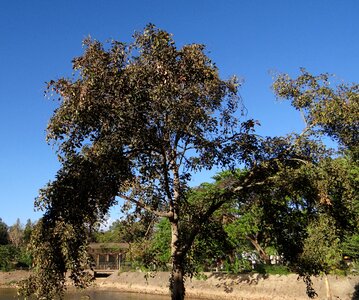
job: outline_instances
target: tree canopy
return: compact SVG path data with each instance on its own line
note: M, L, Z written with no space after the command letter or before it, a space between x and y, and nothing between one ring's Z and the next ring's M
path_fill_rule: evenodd
M318 131L319 133L327 135L335 140L346 149L350 150L357 155L359 142L358 138L359 124L359 85L355 83L351 84L342 83L335 85L331 84L330 80L335 81L333 77L328 74L313 75L304 69L301 69L301 75L293 79L287 74L279 74L275 79L273 86L275 94L280 98L290 100L293 107L301 111L308 130L313 132Z
M73 266L81 265L80 261L82 245L86 242L85 229L103 216L115 201L115 197L120 197L126 201L127 207L135 206L135 211L146 209L157 216L169 218L172 232L171 244L172 248L173 274L171 283L176 299L182 299L184 294L183 281L183 258L190 247L191 241L185 243L178 224L192 172L210 168L214 165L230 166L237 159L247 156L252 145L256 140L252 132L255 123L251 120L241 123L233 116L240 100L237 94L238 82L235 77L225 81L219 77L217 68L206 55L204 46L197 44L186 45L178 50L171 35L149 24L142 33L135 33L133 43L127 44L115 41L106 46L97 41L89 39L84 40L85 50L83 56L73 59L73 68L76 74L73 79L63 78L48 83L48 91L59 95L60 104L51 119L47 129L47 139L58 145L58 152L63 164L55 180L42 190L37 201L38 206L46 211L40 227L38 244L43 238L49 242L49 247L59 230L66 228L72 238L57 241L51 250L59 252L54 261L48 259L48 266L41 265L43 253L38 249L33 250L38 253L40 269L35 282L41 282L41 274L46 278L49 269L56 270L57 283L52 286L53 291L41 291L41 284L32 285L37 296L50 297L59 293L64 283L63 273L70 266L65 261L70 259ZM208 208L208 214L219 205L214 202ZM71 267L75 279L81 274ZM74 281L81 286L82 281Z
M329 89L326 76L314 77L305 73L295 81L284 75L277 78L274 87L279 97L292 99L293 106L303 111L308 127L305 134L294 134L283 137L259 137L254 131L257 122L253 120L239 121L235 114L242 105L238 92L239 84L235 76L227 80L221 79L217 68L206 54L204 45L192 44L177 48L172 35L149 24L143 31L136 33L129 44L116 41L106 45L89 38L84 41L84 54L73 60L74 77L49 81L47 90L49 97L58 97L59 105L50 120L47 130L47 139L57 147L62 166L55 179L40 191L35 205L44 211L44 216L34 232L31 245L36 267L34 274L23 286L24 295L34 294L41 299L61 298L65 285L65 274L67 270L76 286L85 287L89 282L88 274L84 270L87 264L86 245L92 228L121 197L124 210L137 217L146 211L156 217L168 219L171 231L171 252L172 272L170 282L172 298L182 300L184 296L184 277L188 272L188 258L195 245L196 237L200 236L205 228L213 228L214 213L225 204L235 199L241 203L253 201L255 195L257 203L278 214L278 223L272 222L272 232L285 228L281 238L292 240L288 244L294 248L294 242L297 238L301 241L310 234L290 218L302 219L300 207L304 210L312 210L315 202L334 206L328 192L328 181L320 180L320 174L312 169L328 156L325 147L313 138L311 129L318 127L354 152L357 145L355 111L357 103L357 86ZM227 176L196 195L190 191L189 182L193 173L218 166L232 170L241 163L245 167L245 173ZM345 120L347 125L342 126L342 120L331 121L332 109L345 110L346 105L352 107ZM288 255L288 259L297 260L300 251ZM341 213L339 203L333 211L333 216ZM290 194L292 205L287 205ZM345 104L339 101L346 96ZM271 204L264 199L272 199Z

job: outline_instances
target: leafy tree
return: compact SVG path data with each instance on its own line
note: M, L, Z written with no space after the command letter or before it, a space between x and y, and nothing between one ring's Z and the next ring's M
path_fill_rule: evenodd
M19 247L23 244L24 232L24 230L19 218L15 221L17 222L8 229L9 237L10 240L13 245L18 248Z
M203 45L193 44L177 49L170 34L150 25L141 33L136 33L133 44L127 45L114 41L107 50L100 42L85 39L85 54L74 60L74 69L78 75L73 79L61 79L49 82L49 89L60 95L60 106L52 117L48 127L48 139L59 143L59 154L64 164L55 181L42 191L37 204L47 210L34 240L41 245L46 240L50 243L51 236L57 234L56 225L63 230L69 226L68 231L84 232L80 223L89 224L106 212L118 196L135 205L136 212L145 209L160 217L167 217L171 224L171 247L172 267L171 287L173 299L184 299L184 259L193 242L194 237L186 240L179 228L182 206L191 172L211 168L214 164L227 165L234 159L245 155L254 139L250 133L255 122L249 121L239 126L232 114L238 108L237 81L234 77L227 81L220 79L216 67L205 54ZM47 255L46 260L52 265L44 269L43 278L33 281L39 284L33 285L38 296L49 297L63 288L63 275L68 267L64 261L50 261ZM98 165L101 158L106 158L101 164L106 178L118 185L112 189L107 189L97 183L91 184L88 174L76 175L82 172L83 164ZM48 268L57 271L52 291L38 289L42 279L48 280ZM84 201L75 200L67 190L75 190L74 180L81 182L76 193L81 195ZM212 213L218 205L214 201L202 215L206 216ZM113 160L121 162L112 172ZM94 191L100 199L88 193L87 188ZM77 246L83 238L73 236ZM54 251L61 251L62 247L51 246ZM90 177L95 171L88 165ZM39 258L38 263L44 265L44 258ZM56 260L67 258L63 253ZM39 251L34 249L34 253L43 256ZM106 189L105 198L100 194Z
M31 266L32 262L32 258L29 252L26 248L27 244L30 241L25 239L23 226L18 218L15 224L9 227L4 223L0 220L0 236L3 235L3 244L0 243L0 269L6 271L10 270L14 268L23 267L27 268Z
M122 241L120 233L121 229L121 224L120 224L117 222L113 224L107 229L109 230L101 230L94 232L93 233L93 238L95 242L101 243L116 242L120 242Z
M170 247L171 245L171 227L170 223L167 218L163 218L156 224L154 233L150 243L149 251L152 257L149 261L151 264L155 263L159 265L159 267L166 268L167 263L170 263L171 255Z
M3 222L1 218L0 219L0 245L5 245L9 243L8 228L8 226Z
M359 104L359 85L342 83L334 85L330 83L331 76L327 74L313 75L303 69L297 78L292 78L286 74L278 75L273 85L274 91L278 97L290 101L295 108L301 111L306 124L305 135L310 136L319 136L326 135L338 142L342 151L337 158L326 157L314 168L307 169L306 174L312 178L310 186L316 186L323 206L324 212L334 219L338 230L342 230L341 237L347 232L352 233L358 231L359 201L358 194L359 171L358 156Z
M332 270L338 267L342 258L342 254L340 248L340 240L337 234L334 220L325 215L320 214L318 218L312 221L307 228L308 234L304 242L303 252L301 254L301 259L302 263L310 265L310 268L315 268L318 275L322 272L329 274L331 270Z
M49 82L49 91L59 95L60 105L48 124L48 139L58 145L58 152L63 165L55 180L40 192L36 205L46 212L33 235L33 253L37 273L24 285L28 293L34 293L39 297L50 298L64 290L64 273L69 269L76 285L85 286L86 278L81 267L84 263L84 252L88 229L104 216L117 197L121 197L132 215L141 214L144 209L158 217L167 217L171 225L171 252L172 270L170 285L173 299L183 299L186 258L196 238L215 211L230 199L233 193L243 193L247 188L254 187L253 182L264 182L269 174L276 171L277 159L280 152L280 160L290 160L292 164L299 164L291 159L293 152L289 139L259 140L252 130L256 123L252 120L241 123L233 116L239 103L237 78L222 80L214 63L205 55L205 46L196 44L186 45L178 50L171 35L150 25L143 32L135 34L133 43L128 45L115 41L106 47L97 41L86 39L84 55L73 60L75 77L71 79L64 78ZM215 165L232 167L241 161L254 166L253 171L235 182L228 180L219 188L206 196L203 202L193 203L187 202L188 183L193 172L209 169ZM60 235L65 230L66 234Z
M335 140L346 149L350 149L357 159L359 142L358 138L359 124L359 84L349 84L341 83L337 85L330 85L331 76L328 74L322 74L315 76L311 74L304 69L301 69L301 74L296 78L292 78L286 74L280 74L276 77L273 88L277 96L283 99L290 100L293 107L300 110L306 123L308 131L316 132L327 135Z
M135 219L142 215L144 210L156 217L168 219L171 229L171 257L172 269L170 283L172 299L184 299L184 277L188 272L188 261L196 239L210 223L215 212L234 197L243 202L251 199L250 194L268 195L275 199L269 188L272 183L276 183L279 202L277 213L288 212L286 222L277 223L272 231L285 228L285 237L295 241L297 237L303 239L304 228L297 234L297 223L290 217L303 218L299 210L292 210L280 188L280 183L284 177L293 178L298 175L293 170L302 169L303 165L315 164L322 155L321 147L315 141L299 135L275 138L261 138L254 134L255 121L251 120L240 123L234 115L240 102L236 77L225 81L219 77L217 68L205 53L205 46L196 44L186 45L178 50L171 35L150 25L141 33L136 33L131 45L115 41L105 46L96 40L84 40L85 50L83 55L73 60L74 77L49 82L48 91L59 96L59 106L50 120L47 138L58 146L58 152L62 165L54 181L41 190L36 202L37 207L45 211L44 217L34 230L31 244L32 254L36 265L35 274L23 284L25 296L34 293L38 298L49 299L62 294L65 284L65 273L69 270L76 286L85 287L89 280L83 268L86 263L86 242L91 228L104 217L119 196L125 201L124 207ZM239 177L230 176L203 192L200 201L192 201L189 196L188 182L194 172L210 169L214 166L231 168L243 162L249 170ZM314 190L303 188L308 194L302 207L311 210L313 198L309 194ZM343 134L336 136L340 142L353 145L353 141L344 129ZM293 197L294 205L300 206L302 197Z
M213 267L213 265L220 261L229 259L231 262L234 257L233 255L234 249L230 242L226 232L223 226L223 219L221 214L216 213L212 216L211 216L203 226L201 231L199 232L187 257L186 264L188 271L191 275L199 275L206 267Z
M26 246L30 241L31 235L33 228L35 224L32 223L31 219L28 219L25 226L23 236L23 242Z
M315 263L307 264L300 258L297 262L298 271L310 274L315 274L319 272L328 272L328 266L333 265L326 259L332 257L332 252L328 245L333 242L333 247L339 244L334 242L336 235L340 238L339 243L342 243L346 236L355 236L359 231L358 208L358 157L359 102L359 84L347 84L343 83L331 85L329 81L332 77L327 74L322 74L315 76L302 69L300 75L294 79L286 74L280 74L276 79L273 85L274 91L279 98L290 100L293 106L301 112L307 126L305 134L309 136L319 136L326 135L337 141L342 152L338 159L329 158L324 159L314 168L307 169L306 174L312 178L310 187L315 187L318 192L319 203L311 207L312 213L315 217L311 218L306 237L300 248L304 251L300 257L304 257L308 246L307 240L315 241L312 247L316 248L315 253L319 253ZM328 239L323 239L319 228L324 226L328 235ZM323 219L331 220L331 224L326 224L321 221Z
M71 160L67 160L56 176L56 180L40 191L40 195L34 203L37 207L46 211L42 219L37 223L32 232L29 247L35 267L34 274L30 276L29 280L23 281L22 292L25 296L32 294L39 298L50 299L62 298L65 286L65 272L69 270L71 278L77 287L86 287L90 282L90 275L83 270L89 264L89 258L86 253L87 240L90 230L98 221L103 219L109 207L116 202L114 195L122 174L122 160L115 158L104 168L103 160L104 156L99 155L96 162L92 161L81 156L74 156Z
M313 221L308 225L307 230L308 235L304 241L303 250L299 257L301 269L310 270L310 273L315 275L324 274L326 282L328 299L331 299L331 292L327 275L332 270L338 268L342 258L340 243L340 240L337 233L334 220L325 215L319 215L317 219ZM309 296L314 297L316 294L310 283L307 286L307 292Z
M343 243L342 247L343 247L342 251L344 255L348 256L352 259L359 262L359 234L352 234L354 235L347 236Z
M265 250L266 246L265 241L262 237L265 235L266 230L264 226L263 219L263 208L259 206L255 202L248 205L244 206L239 209L232 210L233 216L232 220L225 225L225 229L228 234L230 239L232 243L237 249L248 250L248 241L251 245L250 249L255 249L258 253L263 261L265 262L269 261L269 256Z
M9 244L5 245L0 245L0 269L3 271L7 271L11 270L14 266L14 264L16 257L18 253L17 249L13 245Z

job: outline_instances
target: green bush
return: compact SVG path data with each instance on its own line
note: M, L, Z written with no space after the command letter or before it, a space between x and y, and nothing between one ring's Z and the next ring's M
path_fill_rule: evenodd
M30 268L32 265L32 257L28 251L27 252L26 248L22 248L19 252L18 250L18 254L16 258L17 260L16 267L19 268Z
M252 271L252 269L250 261L246 259L236 257L233 262L225 261L224 264L224 268L227 273L232 273L236 274L243 273L247 273L251 271Z
M11 245L0 245L0 270L4 271L8 271L12 269L14 269L14 264L18 251L15 246Z
M290 273L289 269L285 266L281 265L273 265L265 264L261 264L257 266L256 265L255 271L262 274L277 275L286 275L290 274Z

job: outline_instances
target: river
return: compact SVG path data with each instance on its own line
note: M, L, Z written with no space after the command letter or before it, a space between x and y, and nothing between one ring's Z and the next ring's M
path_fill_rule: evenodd
M149 295L143 294L127 293L117 292L101 291L87 290L82 292L70 292L65 295L65 300L169 300L169 296ZM0 288L0 300L12 300L17 299L16 289L8 288Z

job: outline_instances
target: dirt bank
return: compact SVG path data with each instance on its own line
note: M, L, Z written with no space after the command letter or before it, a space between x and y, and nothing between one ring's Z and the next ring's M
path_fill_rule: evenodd
M190 298L240 300L308 300L305 290L305 285L302 280L298 280L296 275L281 276L277 275L263 276L258 274L235 276L231 275L206 273L207 280L189 279L186 282L186 295ZM168 283L169 273L165 272L159 272L146 277L146 273L136 272L124 272L126 273L114 274L106 278L97 279L94 284L93 288L101 290L111 290L141 293L158 294L168 295ZM333 276L329 276L329 282L331 289L333 300L359 300L359 276L337 277ZM13 272L0 272L0 287L16 286L16 282L28 277L30 272L24 271L17 271ZM314 287L319 296L315 299L327 299L327 294L325 280L321 278L313 278ZM357 297L354 296L355 292Z
M15 287L18 282L24 279L29 278L27 277L31 274L30 273L29 271L25 271L17 270L18 271L5 272L1 272L0 270L0 287L9 287L13 286Z
M217 274L207 273L207 280L189 279L186 282L186 295L190 297L207 299L250 300L308 300L305 290L305 284L301 279L297 280L298 276L294 275L281 276L277 275L263 276L258 274L237 276L221 274ZM159 272L153 277L149 277L145 278L145 274L140 272L130 272L126 273L114 274L107 278L97 282L98 288L111 289L133 292L164 294L168 294L168 278L169 274L165 272ZM341 277L329 276L329 282L333 299L348 300L354 300L355 289L359 289L359 277ZM327 294L325 280L321 278L313 278L314 287L318 295L317 299L327 299Z

